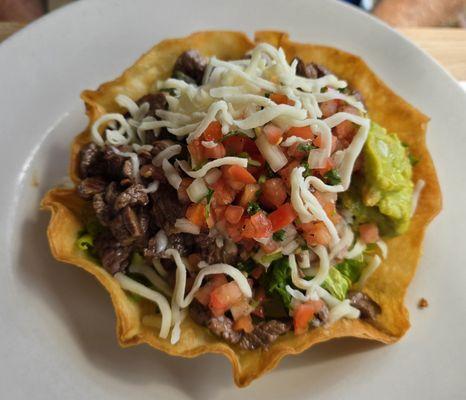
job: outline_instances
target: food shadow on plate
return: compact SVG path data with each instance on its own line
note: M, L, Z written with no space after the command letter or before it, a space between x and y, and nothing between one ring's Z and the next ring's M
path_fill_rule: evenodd
M132 385L147 385L149 393L151 382L156 387L175 387L184 392L187 397L198 399L213 398L220 396L226 389L233 387L231 367L225 358L214 355L205 355L191 360L172 357L143 345L121 350L117 344L115 332L115 316L107 294L94 278L73 266L57 262L51 255L45 233L49 219L49 213L39 211L38 206L40 199L51 185L48 178L35 185L23 185L22 204L27 211L23 222L19 227L18 237L19 243L27 243L19 253L17 262L19 279L29 292L33 292L36 299L44 303L67 326L69 335L73 337L83 354L93 367L108 374L112 379ZM292 356L285 358L277 370L255 382L245 391L256 394L263 387L269 391L271 386L286 396L301 393L307 384L306 380L297 381L291 385L284 385L277 377L288 369L312 368L336 359L375 349L380 346L370 342L347 339L322 344L298 356ZM313 386L313 392L325 391L328 384L347 374L348 370L344 367L333 371L331 378L321 377ZM40 175L44 177L56 177L58 168L56 160L48 158L46 165L42 166ZM59 154L69 150L61 146L54 146L47 154ZM25 180L32 181L35 174L31 167ZM211 382L214 375L216 383Z

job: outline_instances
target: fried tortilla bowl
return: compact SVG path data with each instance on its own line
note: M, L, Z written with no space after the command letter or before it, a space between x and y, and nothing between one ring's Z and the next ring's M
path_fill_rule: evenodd
M393 344L409 329L408 312L403 304L406 290L415 272L421 253L421 246L427 225L441 209L441 194L434 166L425 144L425 135L428 117L399 97L380 80L360 58L335 48L291 42L285 33L264 31L255 33L255 42L266 42L284 49L289 61L296 56L307 62L313 62L324 65L362 94L371 119L389 130L397 133L402 141L408 144L420 161L414 168L414 181L422 179L426 182L408 233L388 240L389 256L372 276L363 290L381 306L382 312L372 324L361 320L340 320L329 327L313 329L302 335L296 336L291 332L281 337L266 350L247 351L223 341L187 317L183 322L181 340L175 345L158 336L160 317L154 313L154 304L144 301L137 303L127 296L118 283L109 273L76 247L76 238L83 227L82 218L91 211L74 190L54 189L43 198L42 207L51 210L52 215L47 234L52 252L57 260L78 266L95 276L110 294L117 317L116 331L120 344L125 347L145 343L168 354L190 358L206 353L224 354L232 363L235 383L242 388L276 366L286 354L298 354L318 343L341 337L355 337ZM165 40L154 47L118 78L102 85L95 91L84 91L82 95L89 118L89 128L77 137L73 144L70 174L73 181L78 184L77 168L79 149L90 140L90 125L104 113L122 111L114 100L117 94L124 94L136 100L149 93L155 81L168 78L177 57L185 50L196 49L204 55L227 60L242 58L255 44L242 32L197 32L185 38Z

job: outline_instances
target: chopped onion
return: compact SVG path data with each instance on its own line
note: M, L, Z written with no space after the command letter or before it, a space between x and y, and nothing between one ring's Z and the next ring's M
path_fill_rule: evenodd
M296 136L290 136L280 144L281 146L285 147L289 147L297 143L307 143L311 142L311 139L306 139Z
M201 178L197 178L188 186L186 190L189 197L192 202L197 203L203 199L208 193L208 189L203 179Z
M168 238L164 230L160 229L155 236L155 247L156 253L159 253L164 252L168 245Z
M273 145L269 143L265 135L259 135L255 142L258 148L262 155L268 163L273 171L276 172L285 166L288 162L286 157L278 145Z
M217 168L213 168L207 172L204 178L205 182L209 185L212 185L218 181L222 174L222 172L221 170Z
M207 148L213 148L217 146L219 144L214 141L201 141L202 146L203 146Z
M200 227L197 225L192 223L192 222L185 218L180 218L178 219L177 219L174 226L180 232L191 233L189 234L198 235L200 232Z
M164 159L162 164L162 168L167 179L171 186L175 188L177 191L180 186L182 179L179 174L178 172L172 164L166 159Z
M287 245L282 248L282 254L286 255L290 255L291 254L299 247L299 243L296 241L294 240L290 242Z

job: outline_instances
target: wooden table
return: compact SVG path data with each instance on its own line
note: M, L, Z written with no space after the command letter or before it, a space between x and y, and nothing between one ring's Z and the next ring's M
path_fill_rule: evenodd
M411 28L409 29L400 29L401 34L402 33L430 54L436 59L459 80L466 80L466 29L444 28ZM23 24L6 22L0 22L0 42L24 26Z

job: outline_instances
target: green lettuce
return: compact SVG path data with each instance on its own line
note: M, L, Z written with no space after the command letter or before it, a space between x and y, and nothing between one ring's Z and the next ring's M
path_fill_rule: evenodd
M335 297L340 300L344 300L345 299L350 288L354 283L358 281L365 266L365 262L361 259L346 259L340 263L330 268L328 276L321 286L331 293Z

